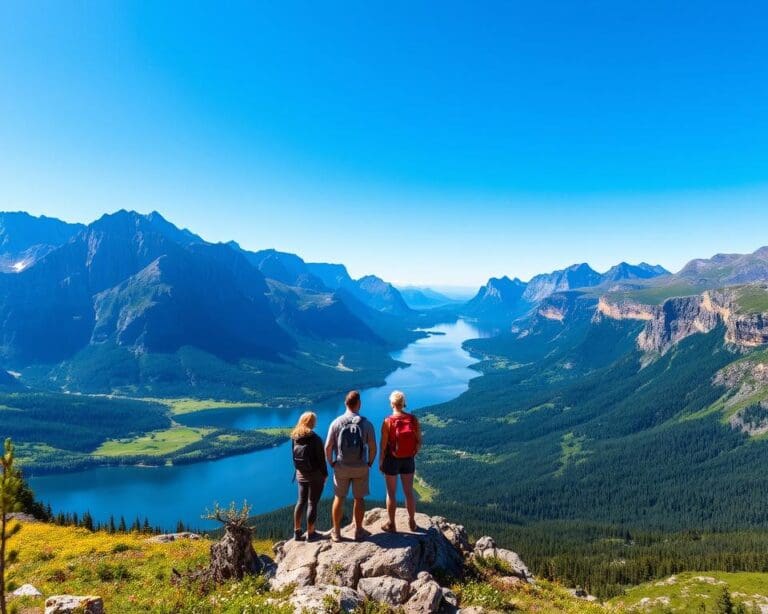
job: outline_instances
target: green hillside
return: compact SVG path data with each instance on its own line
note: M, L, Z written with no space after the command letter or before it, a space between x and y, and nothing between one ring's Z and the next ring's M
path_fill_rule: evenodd
M626 586L668 574L669 568L768 571L768 559L758 554L768 516L768 478L762 469L768 462L768 442L730 427L725 410L712 410L729 390L714 380L723 367L761 355L757 349L743 357L724 345L722 328L686 338L665 355L649 362L633 345L642 323L628 321L592 323L576 318L566 324L544 321L524 335L514 334L470 342L466 345L484 359L478 366L484 376L471 382L469 390L455 401L426 409L425 433L428 443L420 470L426 482L440 493L435 502L455 506L457 517L470 526L490 526L513 542L538 572L572 585L581 584L602 597L620 594ZM705 539L686 545L685 534L714 535L723 530L737 532L731 542ZM608 545L618 538L625 566L610 568L618 553ZM659 545L667 538L681 546L669 551ZM623 537L644 534L646 547ZM557 546L557 539L568 539L568 547Z

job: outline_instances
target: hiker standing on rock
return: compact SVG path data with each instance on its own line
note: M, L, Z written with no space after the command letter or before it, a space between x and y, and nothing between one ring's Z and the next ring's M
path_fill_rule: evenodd
M332 541L341 541L340 533L344 502L351 484L354 500L353 512L355 527L355 540L361 540L369 534L363 527L364 511L364 497L369 494L369 471L375 460L377 449L374 428L370 421L359 414L361 403L359 391L350 391L345 398L346 412L332 422L329 429L325 447L326 458L334 470L334 498L332 510L333 528L331 534Z
M401 479L409 520L409 528L412 533L418 529L415 520L415 500L414 491L415 457L421 447L422 439L419 421L414 415L405 412L406 404L405 394L400 391L393 391L389 399L393 413L385 419L382 425L380 442L382 450L379 463L379 468L385 476L387 492L386 503L389 520L381 528L385 531L395 533L396 495L398 475Z
M323 447L322 439L313 431L317 421L316 413L306 412L300 416L299 420L291 434L293 459L295 470L295 478L298 484L298 498L294 512L294 535L296 540L300 540L303 536L302 529L302 518L306 508L307 514L307 524L306 541L313 541L316 537L315 524L317 516L317 505L321 497L328 474Z

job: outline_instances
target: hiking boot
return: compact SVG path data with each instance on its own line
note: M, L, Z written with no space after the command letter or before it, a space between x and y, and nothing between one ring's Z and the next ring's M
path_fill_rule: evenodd
M356 541L361 541L366 538L371 536L371 533L362 527L355 528L354 539Z
M411 532L417 532L418 528L417 524L414 518L410 518L409 521L409 528Z
M397 532L396 525L392 522L389 521L383 524L380 527L383 532L391 533L395 533Z
M337 543L342 541L342 538L340 532L335 529L331 531L330 536L331 541Z
M306 535L306 542L311 542L316 541L319 537L319 535L317 531L312 531L314 532L308 533Z
M303 538L304 534L302 530L297 528L294 532L294 537L295 541L301 541Z

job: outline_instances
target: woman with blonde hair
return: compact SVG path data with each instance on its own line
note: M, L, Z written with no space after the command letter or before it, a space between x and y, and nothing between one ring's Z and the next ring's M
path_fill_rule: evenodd
M322 439L313 430L317 422L317 417L315 413L309 411L302 414L291 434L293 462L295 469L295 478L298 484L298 498L294 512L294 536L297 541L304 537L302 530L302 519L306 509L307 515L307 524L306 541L311 541L316 538L315 524L317 516L317 505L322 494L328 473Z
M412 533L418 529L415 520L415 498L413 486L415 470L415 457L422 445L422 437L418 419L412 414L406 412L406 399L402 391L392 391L389 399L393 413L384 420L381 431L381 442L380 469L385 476L387 492L386 503L389 520L380 528L388 532L395 532L396 496L398 475L402 483L409 520L409 528Z

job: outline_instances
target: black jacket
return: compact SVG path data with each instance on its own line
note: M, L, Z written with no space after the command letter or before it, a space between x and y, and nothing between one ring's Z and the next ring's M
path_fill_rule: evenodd
M312 432L308 434L292 441L292 450L294 444L309 445L310 457L312 465L315 468L313 472L319 472L324 476L328 477L328 471L325 456L324 444L321 438L316 433Z

